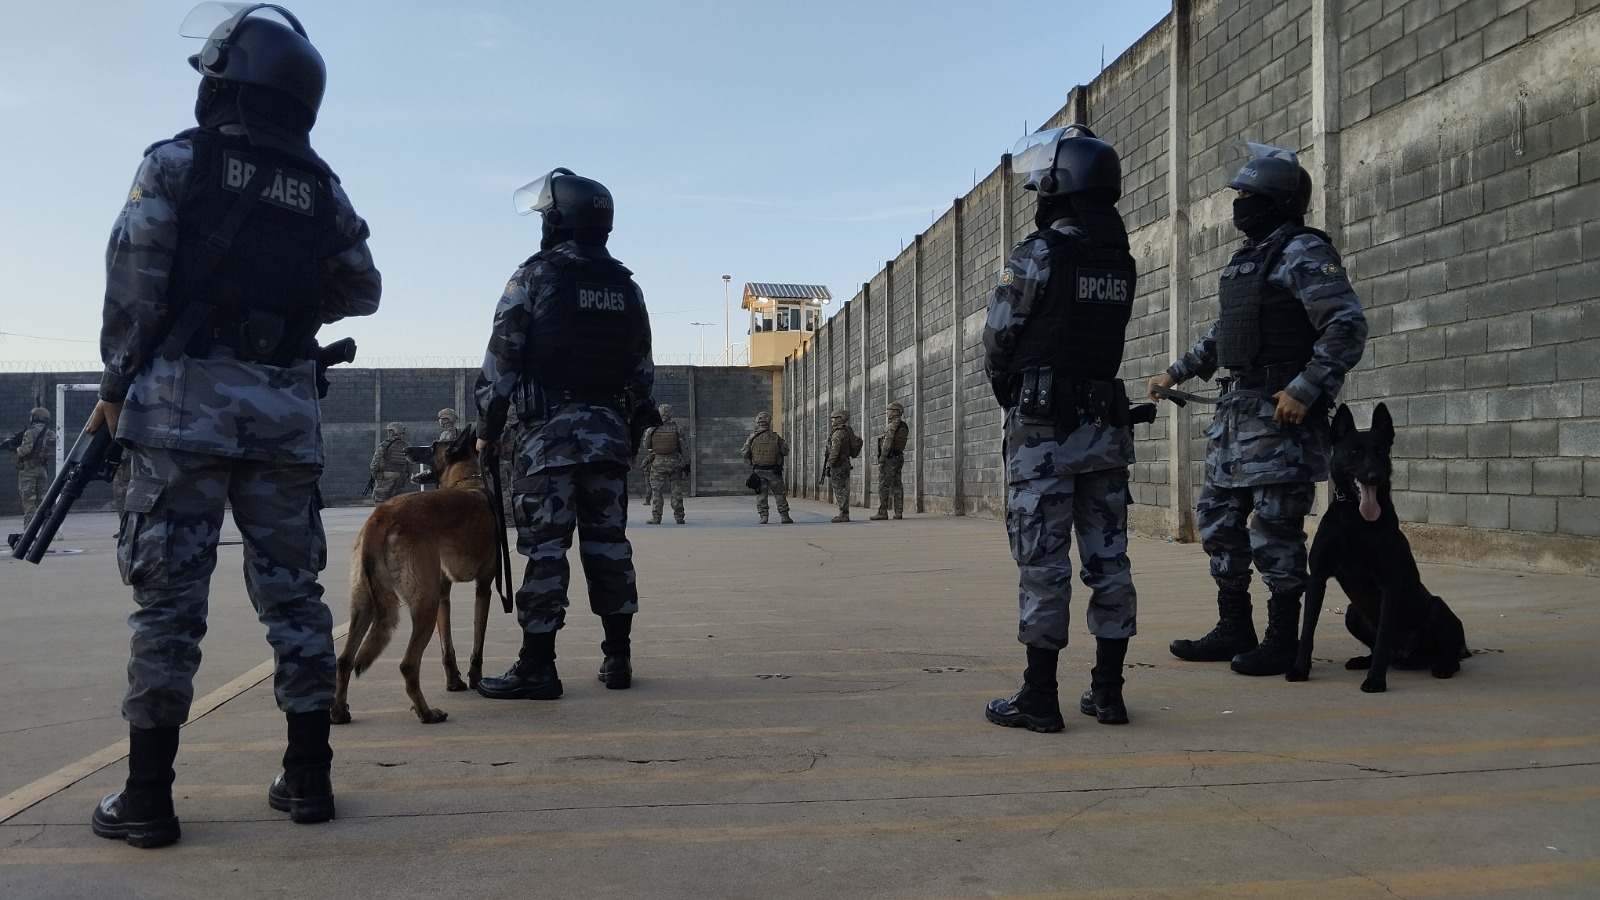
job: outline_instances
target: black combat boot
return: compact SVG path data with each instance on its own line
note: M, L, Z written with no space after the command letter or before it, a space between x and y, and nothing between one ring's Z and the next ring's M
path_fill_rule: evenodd
M300 713L286 713L288 746L283 757L283 770L269 786L268 803L273 810L289 813L292 821L301 824L327 822L335 817L335 802L331 784L331 765L333 753L329 740L330 719L328 710Z
M492 699L521 699L552 700L562 696L563 690L555 665L555 631L534 634L523 632L523 644L517 660L502 676L481 679L477 689L481 696Z
M1298 631L1300 623L1301 594L1274 594L1269 599L1267 627L1264 640L1255 649L1234 656L1230 667L1237 673L1256 676L1279 675L1286 674L1295 662L1298 649Z
M1122 673L1129 639L1109 639L1096 637L1096 662L1091 671L1091 688L1080 697L1080 710L1083 714L1095 716L1100 724L1125 724L1129 722L1127 710L1122 697L1122 686L1126 682Z
M598 673L598 679L609 689L627 689L631 684L631 614L610 614L601 617L605 637L601 646L604 658Z
M1027 645L1026 650L1028 663L1024 675L1024 686L1010 698L996 699L988 702L985 713L987 719L996 724L1009 727L1025 727L1032 731L1045 733L1062 731L1065 724L1060 711L1056 675L1059 651Z
M1253 622L1251 600L1247 589L1219 589L1218 596L1219 621L1212 631L1197 640L1174 640L1168 648L1174 656L1187 661L1227 661L1239 654L1248 652L1259 646Z
M146 729L130 726L128 773L124 791L105 796L92 813L91 824L94 834L108 839L121 840L136 848L155 848L169 845L179 840L182 831L172 803L173 766L179 742L179 726Z

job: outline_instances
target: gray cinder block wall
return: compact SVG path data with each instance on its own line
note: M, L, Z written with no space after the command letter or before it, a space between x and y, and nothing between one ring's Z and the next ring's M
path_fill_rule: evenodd
M404 423L409 444L428 444L439 436L437 412L446 406L456 409L464 426L477 418L471 389L478 373L473 369L366 369L343 365L329 370L330 390L322 405L327 464L320 488L328 506L358 505L369 474L369 463L391 420ZM772 373L745 368L703 368L668 366L657 368L656 399L674 405L674 414L688 434L693 452L689 495L744 494L748 468L737 455L760 410L772 410ZM57 384L98 384L99 372L75 373L0 373L0 429L6 437L26 424L31 407L42 404L55 415ZM63 456L93 410L96 394L87 391L65 393L66 415L54 423L64 436ZM0 478L0 514L18 516L21 506L14 469L7 458L0 470L12 473ZM90 485L76 507L87 512L111 509L110 485L97 481ZM630 495L642 498L645 486L640 472L630 472Z
M1372 326L1369 347L1342 395L1363 425L1378 402L1386 403L1399 428L1394 477L1396 503L1419 554L1430 559L1600 573L1600 213L1600 0L1217 0L1179 3L1091 84L1076 87L1044 127L1083 122L1117 147L1124 165L1123 210L1141 272L1122 373L1133 396L1214 321L1216 275L1237 243L1225 183L1244 160L1234 142L1253 139L1296 149L1317 184L1308 223L1334 235ZM784 368L785 403L806 463L791 475L794 491L817 497L815 465L829 406L850 405L858 430L874 435L887 398L904 403L913 428L905 471L907 495L924 512L1003 516L999 412L982 373L980 338L987 299L1010 246L1031 230L1032 197L1019 189L1003 155L998 166L862 287ZM1165 405L1157 423L1137 428L1133 526L1144 534L1196 539L1192 509L1201 479L1208 412ZM875 507L875 473L865 457L855 471L855 503Z

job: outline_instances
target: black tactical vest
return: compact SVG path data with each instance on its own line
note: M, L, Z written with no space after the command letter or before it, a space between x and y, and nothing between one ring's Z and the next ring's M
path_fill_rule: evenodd
M214 344L226 344L249 360L283 365L310 355L310 344L320 324L323 261L343 250L345 243L337 233L330 175L308 170L305 164L252 146L244 135L229 135L210 129L193 129L181 135L193 143L194 164L177 206L181 225L169 285L173 311L197 301L217 308L208 326L189 343L189 352L203 356ZM261 192L208 276L198 272L218 252L208 245L242 195L245 186L258 167L269 167ZM243 347L242 333L251 320L254 335L274 335L271 341Z
M1219 290L1220 316L1216 334L1218 365L1233 370L1251 369L1287 363L1303 364L1309 361L1318 335L1301 301L1287 290L1267 281L1290 240L1301 234L1314 234L1332 245L1327 235L1315 229L1304 227L1283 228L1272 240L1238 250L1222 271Z
M1122 360L1126 326L1130 318L1136 279L1136 265L1130 253L1125 248L1096 246L1048 227L1029 236L1047 242L1050 271L1040 307L1031 316L1018 341L1011 365L1012 374L1040 366L1053 366L1056 374L1091 380L1115 380Z
M645 312L639 303L630 270L609 256L599 259L576 259L539 253L530 258L525 265L542 259L556 270L555 299L548 314L528 336L525 370L549 403L576 402L615 407L637 362L634 350L647 325Z

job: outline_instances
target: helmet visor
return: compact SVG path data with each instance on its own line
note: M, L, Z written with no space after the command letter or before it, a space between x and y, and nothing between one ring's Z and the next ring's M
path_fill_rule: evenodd
M573 175L574 173L565 168L556 168L549 173L517 189L513 195L514 210L520 215L528 215L535 212L542 213L554 207L555 201L553 190L553 182L558 175Z
M1277 159L1285 161L1295 167L1299 166L1298 155L1294 152L1284 148L1248 140L1239 140L1232 145L1237 155L1247 161L1261 159ZM1249 189L1250 185L1242 183L1238 173L1243 170L1236 167L1224 171L1225 186L1230 189Z
M300 23L280 7L274 4L235 2L223 2L219 0L206 0L191 10L180 25L179 33L182 37L225 40L245 17L259 10L266 10L264 17L277 21L303 35Z
M1013 175L1031 176L1053 169L1059 143L1068 129L1056 128L1025 136L1019 140L1013 149L1011 159L1011 167Z

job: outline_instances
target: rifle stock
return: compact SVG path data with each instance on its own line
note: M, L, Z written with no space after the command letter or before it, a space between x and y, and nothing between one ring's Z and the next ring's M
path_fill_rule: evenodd
M94 432L80 432L61 468L57 473L28 526L12 547L14 558L38 564L63 523L66 516L89 482L95 480L111 481L121 461L122 447L114 441L108 427L102 426Z

